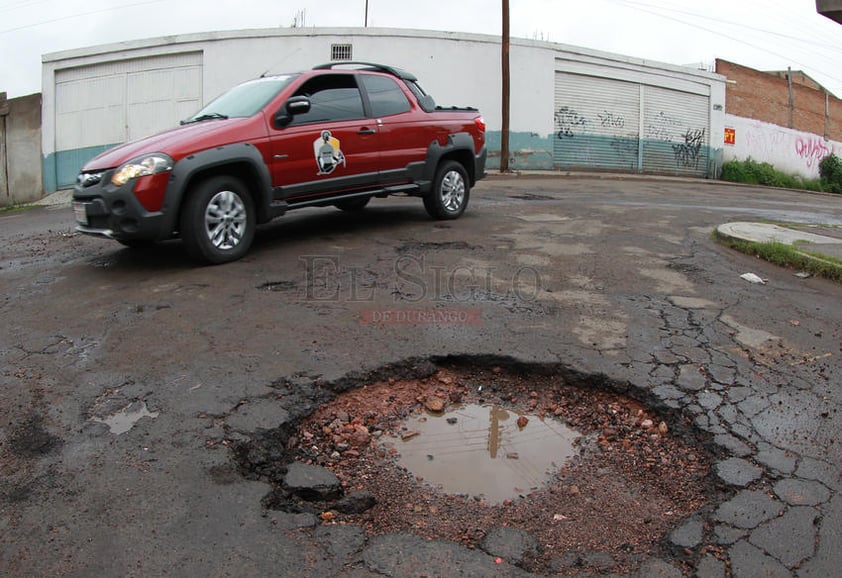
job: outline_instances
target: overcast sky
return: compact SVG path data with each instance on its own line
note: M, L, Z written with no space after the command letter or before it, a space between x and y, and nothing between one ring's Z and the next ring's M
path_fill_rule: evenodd
M816 13L815 0L706 0L698 3L685 0L510 0L511 35L584 47L680 65L711 66L716 57L761 70L803 70L836 95L842 97L842 26ZM363 27L368 3L368 26L373 27L407 28L500 35L503 5L497 0L193 0L0 0L0 92L6 91L10 98L41 91L41 54L127 40L186 33L255 28L290 27L296 20L308 27ZM386 64L405 65L383 58Z

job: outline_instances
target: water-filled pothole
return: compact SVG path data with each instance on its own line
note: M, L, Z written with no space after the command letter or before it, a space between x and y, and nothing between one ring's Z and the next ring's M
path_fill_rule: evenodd
M140 400L136 400L112 414L104 417L90 417L91 421L107 424L112 434L118 435L122 434L130 430L141 419L145 417L155 418L159 416L159 412L151 412L148 407L145 401Z
M363 381L316 409L291 431L245 445L236 452L244 470L260 473L275 482L276 491L265 502L270 507L292 512L308 511L319 515L323 524L357 524L373 535L406 531L429 539L448 540L478 548L484 536L495 527L506 526L527 532L540 546L534 556L518 564L531 572L558 575L602 572L633 573L642 558L658 549L665 535L704 505L711 489L710 456L691 436L690 423L660 415L639 401L611 390L612 385L602 375L584 376L565 369L479 366L462 363L434 368L415 378L402 367L394 371L395 378ZM441 424L428 415L428 407L455 413L466 407L484 408L486 421L472 429L487 430L479 445L488 448L489 407L508 412L510 423L522 415L528 419L524 432L541 421L555 428L561 423L581 434L571 459L558 458L546 479L533 479L515 498L491 499L487 488L481 492L447 487L435 478L437 466L446 469L447 441L416 452L433 470L419 473L401 461L410 445L434 438L435 431L411 435L422 424ZM335 509L331 502L305 503L284 487L285 467L273 468L271 461L279 456L279 442L284 449L283 460L322 466L338 476L345 496L364 491L374 497L375 505L364 512ZM456 427L463 416L445 416L442 426ZM521 467L525 462L523 449L516 449L519 460L502 460ZM347 389L349 381L338 382L337 389ZM472 442L450 439L455 446ZM674 435L674 426L681 426L682 435ZM446 422L448 418L457 417L456 424ZM573 375L575 385L564 379Z
M522 496L545 485L551 478L576 452L574 445L580 434L555 418L520 413L498 405L458 404L445 412L430 412L409 417L398 436L384 436L380 443L387 449L396 449L398 462L417 477L447 493L480 497L491 503L499 503Z

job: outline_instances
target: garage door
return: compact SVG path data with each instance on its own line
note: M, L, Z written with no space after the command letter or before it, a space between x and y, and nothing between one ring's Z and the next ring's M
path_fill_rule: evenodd
M101 151L113 145L136 139L173 126L200 108L202 101L202 52L193 52L97 64L56 71L56 136L57 180L59 186L71 186L81 165Z
M639 163L640 85L630 82L562 72L557 72L555 79L555 134L553 152L555 166L566 169L610 169L637 172Z
M704 96L657 87L648 86L644 88L644 117L643 166L645 171L654 173L704 177L707 173L710 149L709 144L709 99Z
M592 169L703 177L707 176L710 155L709 136L710 117L708 96L631 81L557 71L555 75L555 130L553 150L554 167L566 170Z

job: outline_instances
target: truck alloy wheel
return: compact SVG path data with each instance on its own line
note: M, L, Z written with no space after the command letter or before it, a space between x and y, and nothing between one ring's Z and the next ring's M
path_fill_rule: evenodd
M439 167L436 173L433 189L430 194L424 197L424 204L427 211L434 219L456 219L465 211L469 200L469 189L467 173L462 165L455 161L445 161Z
M219 176L200 182L191 192L181 216L181 231L184 243L191 256L200 260L211 263L222 263L238 259L246 253L253 239L255 230L255 214L251 198L242 182L233 177Z
M205 211L205 230L211 242L218 250L230 250L236 247L242 240L248 219L243 201L237 194L231 191L221 191L214 196L208 204Z

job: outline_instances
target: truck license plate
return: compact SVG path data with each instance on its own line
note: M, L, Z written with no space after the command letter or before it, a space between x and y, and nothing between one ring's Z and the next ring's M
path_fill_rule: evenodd
M85 203L79 202L73 202L73 209L75 216L77 222L82 225L88 225L88 221Z

